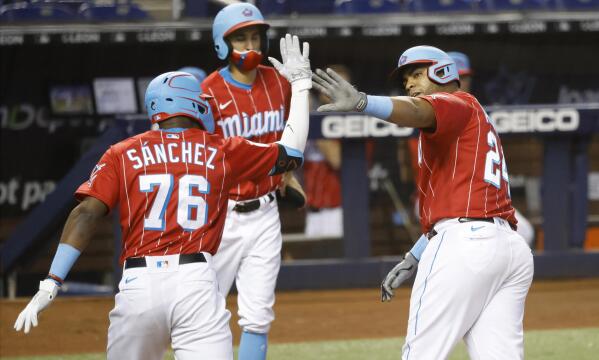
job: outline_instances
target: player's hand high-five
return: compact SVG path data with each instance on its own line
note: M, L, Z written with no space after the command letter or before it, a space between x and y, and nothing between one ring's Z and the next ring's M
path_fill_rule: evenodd
M329 68L325 71L318 69L316 70L312 77L314 89L315 88L331 99L331 103L320 106L317 110L321 112L332 112L363 111L367 103L366 94L357 90L347 81L333 70Z
M280 50L283 63L279 62L276 58L269 57L269 60L281 75L282 75L290 82L292 86L298 90L310 89L312 86L311 78L312 76L312 72L310 68L309 51L309 43L303 41L303 53L300 49L300 42L298 37L287 34L280 39Z

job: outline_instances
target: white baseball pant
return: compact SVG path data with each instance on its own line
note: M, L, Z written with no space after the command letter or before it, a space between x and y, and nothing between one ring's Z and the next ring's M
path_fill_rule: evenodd
M210 254L204 252L207 262L192 263L178 265L178 255L146 257L147 266L125 269L119 285L119 292L115 298L115 307L109 314L110 324L108 332L107 358L117 360L127 359L136 360L162 360L170 343L176 359L181 360L204 359L233 360L231 331L229 327L230 313L226 308L225 299L219 292Z
M282 238L279 214L276 200L269 201L267 196L262 196L260 208L248 213L240 213L233 211L236 201L229 201L225 228L220 246L213 260L221 293L225 297L229 292L234 280L236 284L238 305L239 325L245 331L264 334L269 332L271 323L274 319L275 288L277 278L281 263L281 254Z
M411 295L407 337L403 347L402 360L433 360L446 359L458 341L464 339L471 359L484 360L523 359L523 318L525 301L533 276L533 259L531 251L523 238L511 229L506 220L495 218L494 223L475 221L459 223L457 219L448 219L438 222L434 227L438 234L431 239L421 258Z

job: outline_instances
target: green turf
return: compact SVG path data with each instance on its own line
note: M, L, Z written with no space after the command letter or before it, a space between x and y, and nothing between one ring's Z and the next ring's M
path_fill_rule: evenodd
M287 344L274 344L269 347L268 359L274 360L316 359L323 360L356 360L371 359L376 360L399 359L403 338L389 338L387 339L377 339L342 341L310 342ZM525 359L530 360L587 360L596 359L599 352L599 328L552 330L527 332L525 339ZM19 357L1 358L8 360L96 360L105 359L105 354L83 354L79 355L57 356ZM465 346L460 344L449 359L456 360L468 359ZM164 359L173 359L172 354Z

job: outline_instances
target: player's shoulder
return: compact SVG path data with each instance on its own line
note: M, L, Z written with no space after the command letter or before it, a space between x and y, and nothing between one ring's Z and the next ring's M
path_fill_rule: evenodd
M111 148L115 153L120 153L125 151L133 146L138 144L142 142L152 135L153 131L149 129L148 131L132 136L119 142L112 145Z
M204 90L208 87L214 87L219 85L222 84L223 80L224 80L222 76L219 71L221 69L217 69L210 74L202 81L201 85Z

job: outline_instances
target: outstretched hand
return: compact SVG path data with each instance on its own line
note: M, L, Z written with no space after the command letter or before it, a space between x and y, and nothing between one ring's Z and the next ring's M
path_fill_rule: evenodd
M352 85L333 70L327 67L326 72L320 69L316 70L312 77L312 81L313 87L331 99L331 103L320 106L317 110L320 112L340 112L363 111L366 106L367 102L366 94L355 89Z
M278 72L288 80L292 85L292 89L299 90L304 90L309 89L313 86L311 81L312 73L310 66L309 53L309 43L303 41L303 53L300 49L300 42L298 37L288 34L280 39L280 47L282 63L276 59L271 57L268 58Z

